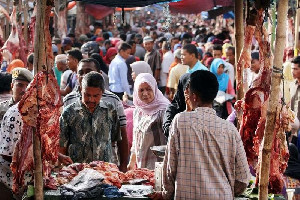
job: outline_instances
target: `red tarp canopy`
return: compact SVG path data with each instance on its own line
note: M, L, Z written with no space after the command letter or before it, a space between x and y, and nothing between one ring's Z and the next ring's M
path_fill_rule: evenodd
M109 15L109 14L113 14L114 12L114 8L104 6L100 5L92 4L86 4L85 7L85 12L90 15L94 17L94 18L98 20L103 18Z
M173 13L192 14L196 14L199 13L203 11L207 11L212 9L216 6L233 6L233 0L184 0L177 2L173 2L169 4L170 6L170 11Z

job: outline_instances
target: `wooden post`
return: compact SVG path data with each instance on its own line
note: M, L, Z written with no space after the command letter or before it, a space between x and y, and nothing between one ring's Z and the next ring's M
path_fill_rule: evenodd
M5 21L6 19L5 34L5 38L3 39L7 40L9 36L10 32L10 22L6 17ZM10 2L12 1L8 0L6 1L7 7L7 11L10 15Z
M24 37L26 45L27 49L28 47L28 11L29 9L28 4L28 0L24 0L24 6L23 10L24 16Z
M267 112L266 126L263 141L263 148L261 154L261 160L259 180L259 200L268 200L268 189L270 166L270 159L271 155L272 147L276 116L277 109L279 101L279 97L281 77L281 73L276 73L273 68L271 83L271 91L269 99L269 104ZM285 31L287 15L288 5L288 0L281 0L278 6L277 19L276 38L275 47L274 66L280 70L282 70L283 59L283 51L285 47L285 43L286 31Z
M36 21L34 37L35 37L34 42L34 74L36 74L41 71L42 71L43 67L44 64L45 66L45 35L44 28L45 20L46 0L38 0L40 1L36 1L37 10L36 17ZM34 164L34 178L35 196L35 200L39 200L44 199L43 188L43 179L42 168L41 149L41 145L40 140L36 133L36 129L34 128L33 138L33 142Z
M235 63L237 64L242 50L244 39L244 33L243 14L243 1L241 0L236 0L235 3L235 48ZM237 96L238 100L242 99L244 96L243 87L241 86L237 91ZM237 73L241 73L241 79L243 76L242 77L243 72L243 68L238 72L236 67L236 76L237 78ZM241 80L241 83L243 83L243 80Z
M294 51L294 55L295 57L298 56L299 48L299 30L300 16L299 1L300 0L297 0L296 12L295 27L295 36Z

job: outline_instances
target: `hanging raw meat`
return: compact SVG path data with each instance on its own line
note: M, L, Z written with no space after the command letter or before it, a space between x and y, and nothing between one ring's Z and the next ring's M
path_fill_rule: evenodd
M66 18L67 10L66 6L62 6L59 8L58 17L58 34L60 38L62 38L66 37L67 33L67 20Z
M7 49L12 55L12 59L16 59L15 58L19 52L19 36L16 19L16 8L17 7L13 6L13 10L10 19L12 27L11 32L7 40L1 49L2 50Z
M29 27L28 31L29 29L28 45L28 53L32 53L34 50L34 34L35 30L36 18L36 6L35 6L32 14L31 19L29 26Z
M54 185L46 185L52 182L50 177L51 169L51 164L53 164L57 161L59 145L59 132L60 134L59 126L60 108L62 103L57 82L54 76L45 72L41 72L36 75L20 102L18 107L24 123L20 140L18 142L15 149L11 166L12 171L14 176L13 181L13 191L17 192L19 188L23 186L24 182L24 172L33 170L33 159L32 138L33 130L36 129L36 133L40 137L43 167L43 173L45 181L45 187L54 188Z

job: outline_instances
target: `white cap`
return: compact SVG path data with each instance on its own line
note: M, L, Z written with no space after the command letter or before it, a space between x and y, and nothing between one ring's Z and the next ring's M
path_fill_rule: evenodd
M153 42L153 40L150 36L146 36L145 38L144 36L143 43L149 42Z
M60 62L65 61L63 62L67 61L67 55L65 54L60 54L56 56L55 59L56 64L58 62Z

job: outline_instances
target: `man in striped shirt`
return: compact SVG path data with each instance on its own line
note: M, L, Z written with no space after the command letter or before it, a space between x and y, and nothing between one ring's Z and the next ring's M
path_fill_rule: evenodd
M246 188L250 179L250 174L246 156L241 138L237 130L234 125L218 117L212 107L212 103L218 91L218 83L216 78L210 71L198 70L191 74L189 86L185 91L188 96L189 105L191 105L191 111L182 112L176 115L171 125L169 138L163 165L163 190L162 192L151 195L151 199L188 199L192 200L196 199L207 200L215 199L222 200L234 199L234 196L241 194Z
M120 155L120 160L119 162L120 170L125 172L127 169L127 163L129 151L128 150L128 143L126 129L126 118L122 102L116 95L106 90L105 90L102 96L101 100L112 104L117 112L118 117L119 119L121 132L121 136L122 140L121 141L111 141L113 142L112 146L116 148L116 142L117 142L118 151ZM84 75L90 72L91 71L95 71L100 72L100 66L98 62L94 59L90 58L88 59L84 59L79 62L78 67L77 73L79 82L79 86L81 83L82 78L83 80ZM63 99L64 107L65 107L75 102L79 99L81 99L81 97L80 86L76 88ZM115 164L118 164L117 152L113 151L114 155L113 159ZM85 65L85 63L92 63L92 65Z

